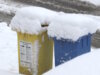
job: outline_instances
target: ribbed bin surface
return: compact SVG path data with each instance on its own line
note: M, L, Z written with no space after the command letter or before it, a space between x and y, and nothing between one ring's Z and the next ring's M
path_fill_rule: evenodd
M81 37L78 41L74 42L67 40L64 39L58 40L55 38L54 37L54 42L55 56L55 64L56 66L60 65L60 64L65 62L71 59L75 58L75 57L85 53L90 52L91 40L91 34L88 34L88 35Z

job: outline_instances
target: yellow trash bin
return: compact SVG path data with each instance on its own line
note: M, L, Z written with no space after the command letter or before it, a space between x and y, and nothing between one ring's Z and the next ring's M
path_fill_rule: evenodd
M18 37L18 48L19 64L19 71L21 74L30 75L43 75L41 74L47 71L52 68L53 48L53 42L52 40L48 38L47 31L45 31L39 34L39 35L23 34L20 32L17 33Z

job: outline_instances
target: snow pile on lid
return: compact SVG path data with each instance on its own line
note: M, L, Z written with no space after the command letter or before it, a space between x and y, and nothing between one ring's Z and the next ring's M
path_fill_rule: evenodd
M43 8L39 7L25 7L23 8L22 8L18 11L13 19L12 18L11 24L10 24L13 30L16 30L23 33L36 34L38 34L40 32L42 32L40 31L44 28L40 26L43 25L49 24L52 18L52 16L53 18L55 14L56 16L56 12Z
M76 41L81 37L85 35L91 34L95 33L98 28L100 28L100 23L99 22L100 18L99 20L96 19L96 15L95 18L90 15L76 14L72 14L58 13L59 14L55 16L55 17L50 24L48 28L48 35L51 37L56 37L58 39L62 39L60 38L66 39L73 40L71 41Z
M100 5L100 0L80 0L82 1L86 1L91 3L95 5Z
M51 10L45 9L47 8L35 7L26 7L22 8L17 12L15 16L12 20L10 26L11 24L12 29L17 31L19 32L31 34L39 34L40 32L46 30L40 25L49 25L48 30L48 35L52 37L58 37L56 38L60 39L62 38L71 40L76 41L81 37L85 35L91 34L96 32L96 30L100 27L99 25L100 17L90 15L76 14L69 14L65 13L57 12Z
M100 49L93 52L89 53L88 53L84 55L78 57L68 62L66 62L66 63L59 66L44 74L42 75L100 75L100 59L97 57L100 57Z

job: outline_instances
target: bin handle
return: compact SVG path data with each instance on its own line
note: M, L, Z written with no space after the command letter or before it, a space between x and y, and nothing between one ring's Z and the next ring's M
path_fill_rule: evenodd
M45 25L41 25L41 27L48 27L48 24L43 24Z

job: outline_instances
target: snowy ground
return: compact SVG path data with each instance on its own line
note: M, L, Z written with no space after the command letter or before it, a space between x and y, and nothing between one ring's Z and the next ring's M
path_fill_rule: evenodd
M25 2L21 3L20 0L19 1L15 0L0 0L0 4L9 5L7 6L17 7L28 6L28 4L23 3Z
M15 75L12 73L16 73L14 74L17 75L18 71L18 56L17 53L18 55L17 50L17 37L16 32L10 31L12 30L8 27L7 27L6 23L0 23L0 75L8 75L8 74L11 75ZM5 74L6 72L7 74Z
M11 14L16 12L18 8L27 6L31 6L30 5L23 3L20 2L16 0L0 0L0 12L5 12L3 13Z
M65 74L72 75L100 75L100 58L99 60L100 54L100 49L94 49L92 50L96 50L89 53L85 54L74 59L59 66L44 74L42 75L67 75Z
M15 14L18 9L22 7L29 6L31 6L23 2L22 4L20 1L21 0L17 1L19 0L0 0L0 22L7 22L9 24L12 18Z
M82 1L86 1L98 6L100 6L100 0L80 0Z

